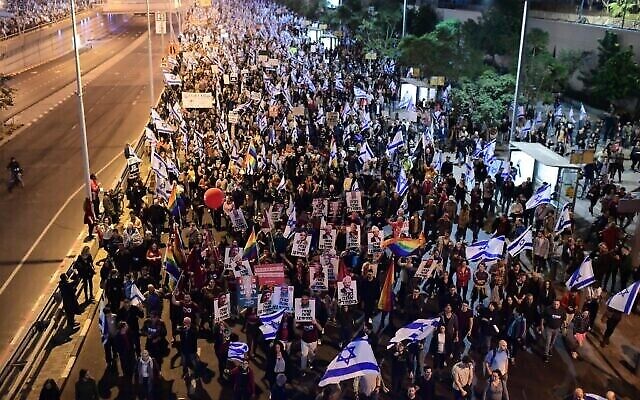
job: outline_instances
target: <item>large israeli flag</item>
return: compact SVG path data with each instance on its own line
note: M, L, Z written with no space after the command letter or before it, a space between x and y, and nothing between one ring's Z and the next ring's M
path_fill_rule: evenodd
M397 177L396 190L396 191L400 196L404 196L409 187L409 182L405 172L404 168L400 168L400 170Z
M502 259L503 255L505 240L505 236L497 236L499 237L494 237L489 240L485 249L483 258L486 260L493 260Z
M276 339L276 334L278 330L282 320L285 310L286 309L281 309L273 313L265 314L260 317L262 324L259 328L263 335L264 340L268 341Z
M632 312L634 304L640 289L640 280L635 282L630 286L614 295L607 301L607 305L612 308L622 312L628 315Z
M401 129L398 129L393 138L388 144L386 149L389 156L393 155L400 147L404 145L404 140Z
M243 361L247 352L248 352L249 348L247 344L242 342L230 342L228 349L228 360Z
M526 202L526 210L531 209L536 207L539 205L549 203L551 202L551 196L553 192L553 189L550 184L545 183L539 188L538 188L531 198Z
M390 339L387 349L391 347L396 343L406 340L411 340L412 342L424 340L427 337L440 325L440 318L433 318L431 319L418 319L401 328L395 333L394 337Z
M533 239L532 228L529 226L523 233L516 238L509 244L507 249L509 253L512 257L516 257L518 254L524 250L533 250Z
M489 164L494 157L496 144L496 140L494 139L484 146L483 151L483 160L485 164Z
M440 171L442 166L443 160L443 152L439 150L436 150L431 165L436 171Z
M285 238L289 239L293 234L297 223L297 219L295 207L294 206L288 218L285 229L283 234Z
M488 244L488 240L483 241L479 241L472 244L466 247L465 251L466 257L469 261L481 261L484 255L484 251Z
M163 159L160 154L156 152L152 146L151 163L151 169L155 172L157 176L162 178L166 180L169 176L168 173L168 169L166 163Z
M374 158L375 156L366 139L360 148L359 155L358 159L359 158L360 162L364 164L366 162Z
M366 337L360 337L347 344L329 364L324 375L317 386L323 387L330 384L337 384L344 380L366 375L376 375L380 373L380 370L372 349Z
M566 283L566 287L570 290L577 290L582 289L590 285L595 282L595 278L592 266L592 261L588 255L583 261L580 267L571 275Z
M556 234L563 232L566 228L571 228L571 220L570 216L571 208L570 210L571 204L567 202L563 207L558 217L554 230Z

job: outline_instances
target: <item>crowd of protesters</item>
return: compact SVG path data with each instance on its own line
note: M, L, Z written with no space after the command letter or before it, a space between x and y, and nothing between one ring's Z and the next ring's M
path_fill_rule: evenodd
M593 210L605 224L590 233L599 245L590 248L577 233L573 214L560 231L555 228L560 212L548 203L526 208L538 186L528 178L516 185L517 167L505 163L495 172L488 164L485 148L492 138L488 132L468 136L469 141L449 138L447 90L439 92L438 100L419 104L417 122L409 122L394 115L399 73L390 59L365 60L365 49L345 32L331 46L308 39L306 21L269 2L214 1L211 8L191 8L176 56L166 58L166 88L147 128L155 184L147 189L139 178L130 184L126 194L129 214L121 219L115 194L86 200L85 219L92 233L96 220L108 220L109 228L98 233L109 256L99 272L104 305L101 311L105 360L141 398L158 398L164 361L176 347L189 388L205 373L197 352L199 337L212 337L222 385L233 388L233 399L251 399L256 393L256 382L263 378L272 399L297 398L300 383L316 381L324 371L317 371L316 353L329 342L339 347L365 334L383 373L355 378L353 387L330 385L318 391L318 399L355 395L372 400L388 395L410 399L435 399L436 393L461 399L509 399L509 376L523 350L540 355L541 364L554 356L556 339L563 338L572 357L578 358L586 335L593 335L606 347L623 313L602 305L603 297L640 278L624 239L624 227L615 207L625 190L608 181L596 195ZM273 287L262 285L257 265L283 265L284 283L303 306L315 300L313 320L299 323L286 311L271 340L264 340L262 304L273 295ZM505 254L493 260L469 261L465 248L483 237L503 235L512 241L530 227L534 228L533 250L515 258ZM397 329L420 318L438 321L430 340L397 342L386 348ZM591 254L596 283L580 291L561 290L564 279L578 269L587 254ZM391 239L413 238L421 244L407 254L373 248L368 236L383 232ZM186 109L180 106L182 92L212 93L212 108ZM351 305L338 305L338 284L348 278L357 285L358 301ZM209 209L203 198L209 188L219 188L226 196L220 208ZM258 253L250 259L233 258L256 233ZM255 303L245 305L246 275L257 275ZM312 238L306 256L292 255L292 238ZM247 353L237 361L229 361L230 345L246 342ZM472 163L473 179L453 172L456 164ZM216 314L228 292L232 310L228 318ZM356 191L361 195L359 206L345 204L345 197ZM598 313L608 322L604 334L594 327ZM92 260L85 256L82 262L86 277L93 273ZM427 275L417 274L423 260L434 267ZM320 236L335 229L335 240L327 245ZM328 275L328 287L319 289L314 282ZM172 277L168 264L177 265L180 275ZM94 293L87 281L85 295L90 302ZM92 381L84 369L81 384ZM442 151L456 150L453 156L443 155ZM263 370L254 370L249 359Z
M36 27L58 21L67 17L70 15L70 2L61 0L7 0L3 11L8 14L0 17L0 39L15 35ZM77 1L77 12L89 6L89 1Z

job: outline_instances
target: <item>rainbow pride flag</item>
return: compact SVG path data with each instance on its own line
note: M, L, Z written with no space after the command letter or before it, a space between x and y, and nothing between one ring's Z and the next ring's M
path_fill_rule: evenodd
M394 264L392 260L388 267L388 268L383 286L380 297L378 301L378 309L385 312L391 312L393 309L393 301L394 295L393 291L394 283Z
M171 193L167 202L167 207L170 213L173 215L178 211L178 199L177 186L174 182L171 192Z
M250 260L254 259L258 257L258 253L257 240L255 232L255 227L251 233L244 247L243 252L243 260Z
M257 151L253 143L253 141L251 141L247 150L247 152L245 158L245 167L247 171L247 173L251 173L252 174L256 171L257 161Z
M164 281L171 291L174 290L181 275L173 250L173 245L169 244L166 249L165 253L164 264L165 277Z
M406 238L393 238L383 241L381 245L382 248L387 248L395 255L401 257L406 257L410 255L416 251L420 247L425 244L425 239L422 233L418 239Z

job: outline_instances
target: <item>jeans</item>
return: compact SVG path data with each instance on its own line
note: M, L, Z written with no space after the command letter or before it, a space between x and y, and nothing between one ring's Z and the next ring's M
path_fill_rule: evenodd
M92 278L83 278L81 282L83 289L85 298L85 302L89 302L90 299L93 299L93 282Z
M557 338L560 334L561 328L558 328L554 329L547 327L545 327L545 356L549 356Z
M182 370L184 375L188 374L190 368L194 369L194 377L197 377L198 367L197 369L198 363L197 353L185 353L181 352L180 355L181 356Z
M301 341L301 371L304 371L307 367L308 362L312 364L315 359L317 346L317 342L308 343L304 341Z

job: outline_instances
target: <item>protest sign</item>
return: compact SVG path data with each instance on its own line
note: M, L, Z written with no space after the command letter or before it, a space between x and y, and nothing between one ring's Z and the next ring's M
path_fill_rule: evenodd
M257 285L258 281L256 276L243 276L236 279L238 290L238 307L257 307L258 293L257 289Z
M310 322L315 319L315 299L309 299L307 304L305 305L302 304L302 298L296 298L294 303L295 305L295 323L302 322Z
M337 283L338 303L340 305L354 305L358 303L357 286L356 282L352 280L350 276L345 276L342 281Z
M309 253L311 242L312 237L306 234L306 232L299 232L295 234L294 239L292 244L291 255L298 257L307 257Z
M361 242L361 238L360 233L361 229L360 225L352 224L346 227L346 238L347 236L346 245L347 249L351 249L356 250L360 249Z
M275 286L280 285L284 283L284 264L278 263L273 264L259 264L254 266L255 275L258 276L258 282L260 286Z
M345 192L347 212L351 213L352 212L363 212L362 201L362 192L358 191L349 191Z
M230 294L226 293L219 296L214 300L214 318L216 323L228 319L230 316Z
M311 263L309 266L309 275L310 289L314 291L328 291L328 274L324 266L320 263Z

